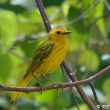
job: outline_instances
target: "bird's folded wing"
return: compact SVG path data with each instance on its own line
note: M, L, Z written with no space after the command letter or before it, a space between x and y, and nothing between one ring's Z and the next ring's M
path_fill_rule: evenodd
M36 51L32 60L31 64L29 65L25 75L24 74L24 78L28 75L26 74L32 73L41 65L44 60L45 59L49 56L52 51L54 47L54 43L50 41L47 41L43 43Z

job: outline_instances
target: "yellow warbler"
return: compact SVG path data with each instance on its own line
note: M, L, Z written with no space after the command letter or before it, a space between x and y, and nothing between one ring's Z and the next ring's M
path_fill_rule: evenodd
M34 76L38 77L40 75L53 72L58 66L59 65L61 64L67 52L68 44L68 37L67 37L70 32L66 28L62 27L55 27L57 28L53 28L49 33L46 40L44 42L36 51L31 63L28 68L25 75L24 74L23 80L19 86L20 87L25 87L34 77ZM11 101L14 102L16 102L21 94L21 92L14 92L13 96L11 97Z

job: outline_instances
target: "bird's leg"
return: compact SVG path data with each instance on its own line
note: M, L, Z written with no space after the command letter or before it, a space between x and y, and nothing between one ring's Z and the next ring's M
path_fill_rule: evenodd
M42 91L45 89L46 90L43 86L42 88L42 84L38 79L34 73L33 72L33 77L37 80L37 84L38 82L40 89L41 87L41 93L42 95Z
M63 89L63 87L61 82L57 82L50 78L44 74L41 76L53 83L52 85L56 85L57 84L62 87L62 91Z
M44 74L40 75L47 80L53 83L56 83L56 81L55 81Z

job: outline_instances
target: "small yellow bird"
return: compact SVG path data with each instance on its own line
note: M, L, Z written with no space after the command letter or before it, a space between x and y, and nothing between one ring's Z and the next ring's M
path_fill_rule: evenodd
M68 46L68 37L67 37L70 32L66 28L62 27L56 27L52 29L49 33L47 38L44 42L37 50L38 51L36 51L31 63L28 68L25 75L24 74L23 80L19 86L20 87L24 87L35 77L33 76L38 77L40 75L50 73L54 71L62 62L64 59L67 52ZM14 92L13 96L12 94L11 100L12 102L16 102L20 96L21 94L21 92Z

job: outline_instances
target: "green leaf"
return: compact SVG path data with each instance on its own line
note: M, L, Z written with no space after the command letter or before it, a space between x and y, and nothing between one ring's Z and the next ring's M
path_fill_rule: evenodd
M79 64L83 66L81 67L83 67L92 71L96 71L98 69L99 65L99 59L96 53L92 51L88 50L87 50L83 52L82 53L79 58L78 61Z
M11 12L20 13L26 11L26 9L23 7L19 5L13 5L13 4L10 4L10 2L6 2L6 0L5 0L5 2L0 4L0 9L4 9L4 10L10 10ZM1 0L0 1L1 2ZM4 0L3 1L4 1ZM7 0L8 1L8 0ZM6 2L6 3L5 3Z
M103 36L107 35L106 34L106 30L104 30L108 28L105 28L105 25L103 17L102 19L100 19L96 22ZM96 17L104 16L103 10L104 8L104 3L102 2L100 2L96 8L97 13L95 13L95 17L98 18Z
M18 34L23 34L27 35L33 32L36 32L37 28L38 29L36 25L34 25L36 24L30 21L29 19L29 22L27 18L25 18L25 15L23 16L20 15L18 18L19 18L18 23ZM41 27L41 26L42 25L38 26ZM27 21L26 22L26 20L27 20Z
M61 5L61 3L65 0L47 0L49 1L45 0L43 2L45 6L46 7L54 5L59 5L57 6Z
M88 110L88 108L86 104L81 104L80 107L81 110ZM68 110L77 110L77 107L73 107Z
M45 92L41 95L37 95L36 99L40 102L43 102L52 104L52 102L54 99L54 97L57 92L58 91L47 91ZM45 97L45 98L44 99L44 97Z
M110 78L107 78L104 82L102 87L104 92L106 93L105 102L109 104L110 102ZM108 74L109 74L109 73L108 72Z
M0 53L0 80L4 81L9 78L11 72L12 66L11 60L8 54L6 54Z
M31 34L30 36L26 36L24 40L24 42L23 40L20 44L20 47L23 51L27 57L32 58L32 57L35 52L37 43L38 43L37 39L33 38L32 38Z
M106 93L110 93L110 78L106 79L103 83L102 87L104 92Z
M13 12L7 11L3 11L1 12L0 13L0 30L1 36L0 34L0 39L2 43L4 48L7 49L11 44L13 40L14 42L15 35L16 37L17 30L17 26L16 17Z
M80 16L81 15L81 11L80 8L75 8L77 7L70 6L68 16L69 21L70 21ZM75 23L74 22L73 28L74 26L75 30L81 33L83 33L85 30L85 25L83 21L84 20L81 20L79 21Z

